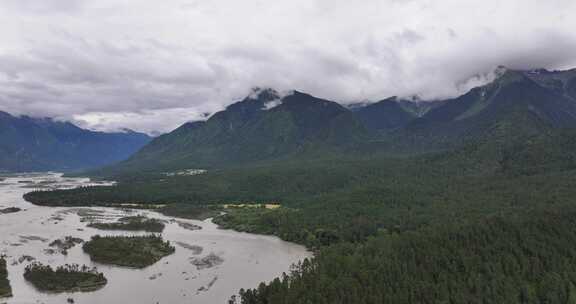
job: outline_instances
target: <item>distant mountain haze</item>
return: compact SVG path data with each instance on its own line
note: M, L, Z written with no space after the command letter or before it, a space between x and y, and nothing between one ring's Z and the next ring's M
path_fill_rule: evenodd
M125 159L149 142L151 138L145 134L129 131L122 133L108 133L98 132L82 129L69 122L62 122L47 118L32 118L27 116L17 117L0 111L0 171L42 171L53 170L68 171L94 168L114 163Z

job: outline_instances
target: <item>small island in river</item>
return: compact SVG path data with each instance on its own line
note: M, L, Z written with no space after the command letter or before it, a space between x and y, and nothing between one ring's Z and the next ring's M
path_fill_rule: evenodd
M0 298L3 298L12 296L12 293L9 280L8 281L8 276L6 260L5 261L4 257L0 257Z
M24 278L35 286L38 290L46 292L80 292L93 291L99 289L107 284L107 280L102 273L98 272L95 268L90 268L86 265L80 266L76 264L60 266L54 270L51 266L38 263L34 263L27 266L24 273Z
M10 207L8 208L0 209L0 214L7 214L14 213L22 211L22 209L20 208L14 207Z
M86 253L90 255L91 259L96 262L107 264L137 268L144 268L157 262L164 257L169 255L175 252L175 247L171 245L169 241L164 241L161 236L154 235L142 236L108 236L104 237L96 235L88 242L84 244L83 248Z
M128 217L119 218L118 222L110 223L100 223L98 222L89 224L86 226L103 230L120 230L135 231L158 232L162 232L165 227L164 223L157 219L150 219L146 217L142 216L132 216Z
M44 250L45 253L50 254L60 253L61 254L66 255L68 254L68 250L72 248L78 244L80 244L84 242L84 240L70 236L63 237L65 238L55 240L48 245L52 248Z

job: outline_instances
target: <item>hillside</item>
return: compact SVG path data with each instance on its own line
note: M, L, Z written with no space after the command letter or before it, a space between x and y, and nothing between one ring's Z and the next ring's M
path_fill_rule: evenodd
M354 105L350 108L360 120L367 129L376 133L380 133L403 128L415 119L423 116L431 110L444 104L443 100L435 101L429 101L411 100L395 97L392 97L373 103Z
M216 167L290 157L296 155L320 155L340 152L361 142L366 136L366 131L353 113L335 102L320 99L301 92L293 92L287 96L279 97L275 91L269 89L259 91L215 114L204 122L188 123L170 133L157 138L131 158L115 167L109 168L107 172L136 172L140 170L168 170Z
M576 69L574 69L563 71L550 71L542 69L525 72L526 76L543 86L553 90L560 95L562 95L576 100Z
M552 129L576 128L576 101L570 97L533 80L528 72L507 70L495 80L487 85L475 88L462 96L444 101L444 104L431 110L423 116L410 122L406 127L395 134L395 144L399 149L421 151L453 148L468 141L472 141L501 132L496 131L506 129L509 137L519 137L543 134ZM554 73L548 72L553 76L563 72Z
M355 113L366 128L371 131L380 132L392 129L395 129L403 127L417 117L417 112L413 111L410 111L411 109L403 107L397 97L392 97L387 99L361 107L354 109Z

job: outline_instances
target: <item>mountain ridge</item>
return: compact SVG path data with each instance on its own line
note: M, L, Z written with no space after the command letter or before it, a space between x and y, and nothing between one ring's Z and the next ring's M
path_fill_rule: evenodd
M448 99L429 102L391 97L377 102L346 107L338 103L297 91L282 96L273 89L256 89L247 97L230 105L224 110L214 114L207 121L186 123L172 132L159 137L130 158L113 167L111 171L168 170L198 168L213 168L247 164L252 162L360 153L417 154L450 149L470 141L484 140L489 134L510 138L526 138L547 133L551 129L576 128L576 100L572 98L572 83L576 84L576 70L558 71L523 71L500 68L494 81L472 89L463 95Z
M362 137L366 132L352 112L335 102L322 99L297 91L281 97L272 89L265 89L229 106L224 110L214 114L207 121L186 123L172 132L158 137L131 158L119 164L120 167L131 168L145 167L145 163L152 162L152 166L168 169L179 168L184 164L188 167L207 167L233 163L241 163L279 158L289 155L319 149L329 152L346 146ZM275 103L273 107L265 107L270 101Z
M576 101L561 94L535 81L528 76L526 71L506 70L491 83L472 89L463 95L444 101L443 105L431 110L423 116L414 120L396 134L397 141L402 142L399 146L407 147L417 143L422 146L446 149L482 135L500 124L510 124L516 126L515 133L520 136L539 132L540 124L543 123L557 129L570 128L576 127ZM534 124L528 123L526 119L539 122ZM516 119L521 116L525 119ZM550 75L556 75L553 71Z

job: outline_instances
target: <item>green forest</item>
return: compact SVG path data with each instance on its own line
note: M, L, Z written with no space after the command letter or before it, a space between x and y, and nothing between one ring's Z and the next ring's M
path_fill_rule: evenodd
M300 303L330 304L339 303L558 303L576 303L576 248L573 244L576 240L576 218L574 213L566 214L547 214L536 219L516 220L504 220L498 217L487 219L474 224L458 228L446 226L403 233L383 233L360 244L346 243L330 246L320 251L314 259L305 261L294 267L291 273L253 290L241 290L242 303L249 304L273 303L277 304Z
M174 177L128 176L118 186L32 193L26 198L38 204L55 205L113 204L128 201L146 204L168 204L161 211L174 215L188 216L225 209L226 214L214 220L223 227L252 232L276 235L286 240L304 244L315 251L315 258L304 262L282 277L252 290L243 290L238 302L247 303L573 303L576 266L572 261L576 256L576 230L574 224L576 212L576 159L570 151L574 141L570 132L556 137L537 137L498 146L491 141L474 141L452 151L400 158L373 155L364 159L330 158L291 162L274 162L216 170L203 175ZM221 208L226 203L278 203L283 206L277 209L255 208Z

